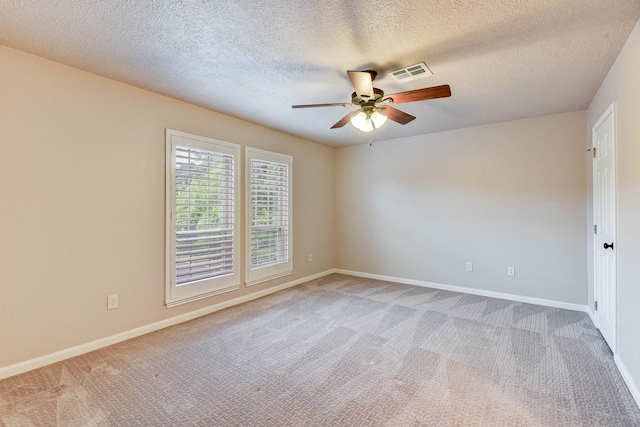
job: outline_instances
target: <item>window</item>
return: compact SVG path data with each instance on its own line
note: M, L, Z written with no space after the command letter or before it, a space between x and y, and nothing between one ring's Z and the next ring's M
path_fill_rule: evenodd
M246 251L247 255L246 264L246 285L252 285L260 282L290 274L293 266L292 257L291 187L292 169L292 157L258 149L246 147L246 214L247 222Z
M239 268L239 178L238 168L240 149L238 145L167 129L166 134L167 165L166 190L166 303L169 307L239 288L240 279Z

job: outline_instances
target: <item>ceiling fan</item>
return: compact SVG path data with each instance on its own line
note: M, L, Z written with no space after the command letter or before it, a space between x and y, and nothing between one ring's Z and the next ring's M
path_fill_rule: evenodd
M346 71L355 90L352 96L351 102L345 103L312 104L302 105L293 105L292 108L306 108L340 106L349 107L360 107L352 111L331 127L331 129L340 128L350 121L357 128L365 132L369 132L380 127L389 119L403 125L408 123L415 119L416 117L401 111L390 105L452 96L449 85L444 85L386 95L379 89L372 86L378 72L371 70L363 71Z

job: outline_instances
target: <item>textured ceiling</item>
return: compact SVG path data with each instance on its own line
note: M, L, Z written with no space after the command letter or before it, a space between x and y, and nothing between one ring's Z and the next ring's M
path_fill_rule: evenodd
M586 109L640 15L640 0L334 0L312 1L282 0L119 0L60 0L56 1L0 0L0 40L1 44L234 116L333 146L367 143L369 136L348 125L340 129L328 129L351 110L343 107L292 109L292 104L348 102L353 90L345 70L375 69L380 73L373 85L392 93L449 83L453 97L398 105L400 109L418 118L405 126L391 122L372 134L377 141L489 123ZM401 85L382 73L424 61L435 75Z

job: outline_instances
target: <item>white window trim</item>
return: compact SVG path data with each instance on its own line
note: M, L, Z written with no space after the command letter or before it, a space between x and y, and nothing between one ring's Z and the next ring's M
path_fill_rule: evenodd
M293 270L293 211L292 207L293 203L293 157L291 156L251 147L245 147L245 262L245 285L250 286L270 280L292 274ZM289 169L288 192L288 198L289 202L288 211L288 253L289 257L287 262L252 270L251 265L251 159L258 159L288 165Z
M165 303L168 308L223 293L239 289L241 281L240 272L240 259L241 243L240 232L241 228L240 185L240 164L241 149L240 145L169 129L166 129L166 177L165 196L166 214L165 221L166 225L165 236ZM174 157L177 145L188 146L205 150L233 155L234 175L233 179L234 191L234 226L233 249L233 274L216 278L203 280L180 286L175 286L175 182L176 174Z

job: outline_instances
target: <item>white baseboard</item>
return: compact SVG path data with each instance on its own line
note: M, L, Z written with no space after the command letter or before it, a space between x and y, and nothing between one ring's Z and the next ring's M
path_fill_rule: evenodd
M638 407L640 407L640 389L633 379L626 366L620 358L618 354L614 355L614 360L622 377L626 384Z
M326 271L305 277L289 282L212 305L207 307L136 328L93 341L32 359L0 368L0 380L86 353L158 330L194 319L235 305L250 301L333 273L336 269L331 269Z
M469 294L488 297L508 300L532 304L584 312L588 313L588 306L582 305L557 301L504 293L464 287L441 284L411 279L400 278L391 276L380 275L340 269L335 269L336 273L344 274L359 277L374 279L418 286Z
M332 269L309 276L216 304L177 316L83 344L46 355L0 368L0 380L48 365L133 338L161 329L191 320L223 309L268 295L290 287L335 273L431 288L508 300L585 312L593 319L593 315L587 306L575 304L503 293L416 280L340 269ZM638 400L637 394L633 396Z

